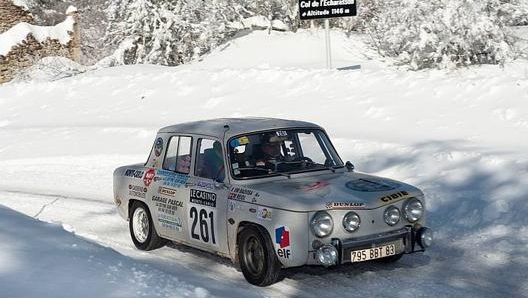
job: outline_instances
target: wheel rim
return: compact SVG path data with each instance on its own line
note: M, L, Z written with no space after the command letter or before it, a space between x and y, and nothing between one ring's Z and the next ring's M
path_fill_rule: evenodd
M138 242L143 243L147 240L148 235L149 231L149 223L148 216L146 212L143 208L137 208L134 212L132 220L133 230L134 236Z
M256 237L252 237L247 240L246 244L246 248L244 252L244 260L247 266L246 266L249 271L252 275L259 275L262 271L264 267L264 249L262 245Z

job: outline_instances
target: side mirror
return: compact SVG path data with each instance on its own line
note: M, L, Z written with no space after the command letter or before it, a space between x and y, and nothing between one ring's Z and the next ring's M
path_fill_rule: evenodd
M345 166L347 170L347 171L352 172L353 172L355 168L353 164L349 161L348 160L345 164Z

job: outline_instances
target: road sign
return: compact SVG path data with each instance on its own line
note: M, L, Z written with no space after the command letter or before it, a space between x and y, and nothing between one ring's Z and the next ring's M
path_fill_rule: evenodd
M327 18L357 16L356 4L356 0L299 0L300 16L300 20L321 19Z

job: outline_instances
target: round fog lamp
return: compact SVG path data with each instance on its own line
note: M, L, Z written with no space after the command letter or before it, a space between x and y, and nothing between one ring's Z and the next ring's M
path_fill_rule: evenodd
M336 248L332 245L328 244L325 244L316 251L316 257L321 264L326 267L334 265L338 264L337 263L338 253Z
M418 232L418 238L419 244L423 249L430 247L432 243L433 239L433 233L431 229L430 228L422 227Z

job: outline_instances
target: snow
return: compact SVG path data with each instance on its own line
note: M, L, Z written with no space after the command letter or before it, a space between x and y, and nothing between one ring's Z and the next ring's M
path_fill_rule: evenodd
M12 0L13 4L22 8L27 11L28 9L29 11L29 6L27 1L25 0Z
M23 42L30 33L38 42L43 42L48 38L57 40L62 44L66 44L72 39L69 32L73 32L73 26L75 22L72 16L68 16L64 21L54 26L38 26L29 24L25 22L19 23L0 35L0 55L6 56L11 50L15 46Z
M78 10L75 6L71 5L67 8L67 9L65 13L67 15L78 12Z
M197 62L173 68L147 65L123 66L89 71L77 76L54 81L14 82L0 86L0 205L0 258L0 286L2 297L186 297L345 297L351 294L361 297L528 297L528 206L528 140L528 62L519 59L501 68L497 66L470 67L454 71L436 70L409 72L394 67L366 47L361 36L350 36L332 30L333 64L346 70L325 70L324 31L301 31L295 34L271 31L253 32L230 42ZM145 161L157 130L163 126L191 120L232 116L266 116L313 121L325 127L342 158L353 162L357 170L405 181L423 189L427 197L428 223L435 231L435 243L428 252L408 255L395 264L363 263L331 270L318 267L305 267L286 270L284 279L268 288L252 287L228 260L175 244L150 252L135 250L129 235L127 223L117 215L112 199L112 172L117 166Z

